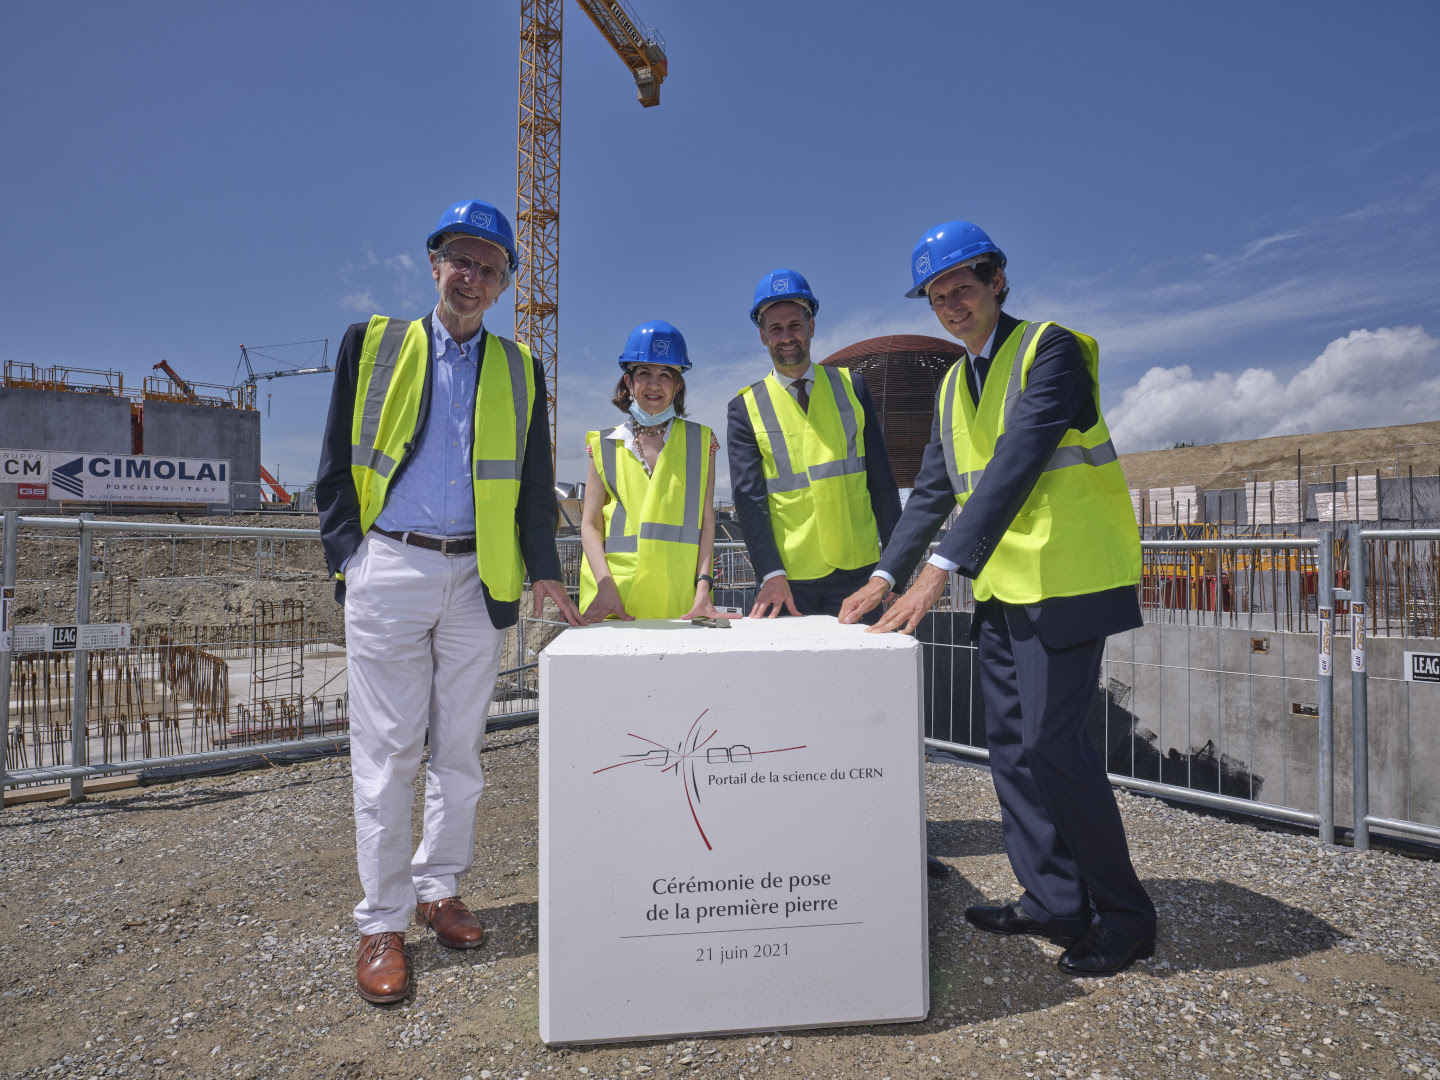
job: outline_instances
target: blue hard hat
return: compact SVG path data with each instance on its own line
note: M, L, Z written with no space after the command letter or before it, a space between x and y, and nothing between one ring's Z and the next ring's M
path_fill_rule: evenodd
M447 234L458 233L473 236L500 246L508 255L511 273L517 269L518 259L512 228L504 214L492 204L483 200L473 199L455 203L441 215L439 222L427 239L427 251L438 251L440 239Z
M641 324L631 331L619 360L622 370L628 369L628 364L645 363L674 367L686 372L691 366L685 341L680 331L673 325L663 320L652 320Z
M818 302L803 275L788 269L781 268L772 271L761 279L756 287L750 317L756 325L760 324L760 314L763 308L780 301L794 301L808 306L812 318L818 310Z
M1005 255L981 228L969 221L958 220L942 223L930 229L914 247L911 263L914 287L904 295L911 298L923 296L930 282L943 273L968 260L988 252L997 253L1002 269L1006 263Z

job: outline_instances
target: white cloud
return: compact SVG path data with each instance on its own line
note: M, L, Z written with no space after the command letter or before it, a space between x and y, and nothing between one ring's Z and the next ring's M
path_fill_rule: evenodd
M1436 418L1434 402L1440 390L1440 366L1436 366L1440 343L1418 326L1357 330L1330 343L1318 357L1287 381L1270 369L1255 367L1237 373L1221 371L1198 379L1188 365L1152 368L1124 392L1118 406L1107 409L1107 417L1118 448L1123 452L1152 449L1187 440L1202 444L1279 435L1418 422Z
M343 308L359 313L368 314L375 312L378 308L371 291L367 289L343 295L339 301Z

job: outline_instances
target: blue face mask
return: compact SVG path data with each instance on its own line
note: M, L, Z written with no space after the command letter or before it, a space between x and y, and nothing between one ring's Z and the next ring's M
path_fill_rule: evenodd
M632 401L629 410L631 417L637 424L648 427L654 427L665 423L674 418L676 414L673 403L660 413L656 414L650 414L641 409L638 404Z

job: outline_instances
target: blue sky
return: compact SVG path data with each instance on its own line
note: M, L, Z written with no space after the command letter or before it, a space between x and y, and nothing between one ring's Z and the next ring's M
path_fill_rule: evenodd
M755 280L779 264L804 271L822 300L816 358L860 338L897 330L942 333L921 302L905 300L910 247L929 225L958 216L982 223L1009 255L1016 315L1057 318L1100 338L1105 405L1125 449L1255 435L1318 424L1347 427L1437 417L1433 396L1440 325L1440 96L1433 57L1440 12L1434 3L1002 4L633 0L668 41L671 74L658 109L640 109L629 75L576 5L565 7L561 299L561 480L583 477L582 432L619 417L607 403L617 355L630 327L652 317L676 322L691 346L691 416L722 427L726 399L768 367L746 314ZM513 214L519 7L507 2L74 4L61 1L12 8L0 48L3 248L0 277L8 359L120 370L135 384L162 356L192 380L232 383L241 345L331 337L372 311L416 317L434 304L422 244L441 208L460 197L485 196ZM312 477L330 388L326 377L263 383L264 459L290 484ZM509 294L487 320L500 333L512 327Z

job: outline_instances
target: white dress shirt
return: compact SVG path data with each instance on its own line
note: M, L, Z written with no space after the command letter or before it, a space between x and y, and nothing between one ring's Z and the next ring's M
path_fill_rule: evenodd
M607 438L621 442L625 448L632 453L645 469L647 476L651 474L652 470L636 440L633 419L627 418L624 422L608 434ZM662 442L662 450L667 443L673 420L666 420L662 426L661 438Z
M782 374L777 370L772 370L772 375L789 394L799 403L799 393L796 385L803 383L808 391L814 382L813 372L811 364L801 376L793 378ZM771 572L762 578L760 585L774 577L786 575L786 571L782 568Z
M975 366L977 358L990 358L998 326L998 321L997 326L993 328L983 347L978 354L971 354L968 348L962 362L970 366L971 371L975 376L975 385L980 386L979 373ZM928 562L948 573L954 573L959 565L937 554L930 555ZM894 577L886 572L878 569L871 576L883 578L893 589L895 585Z

